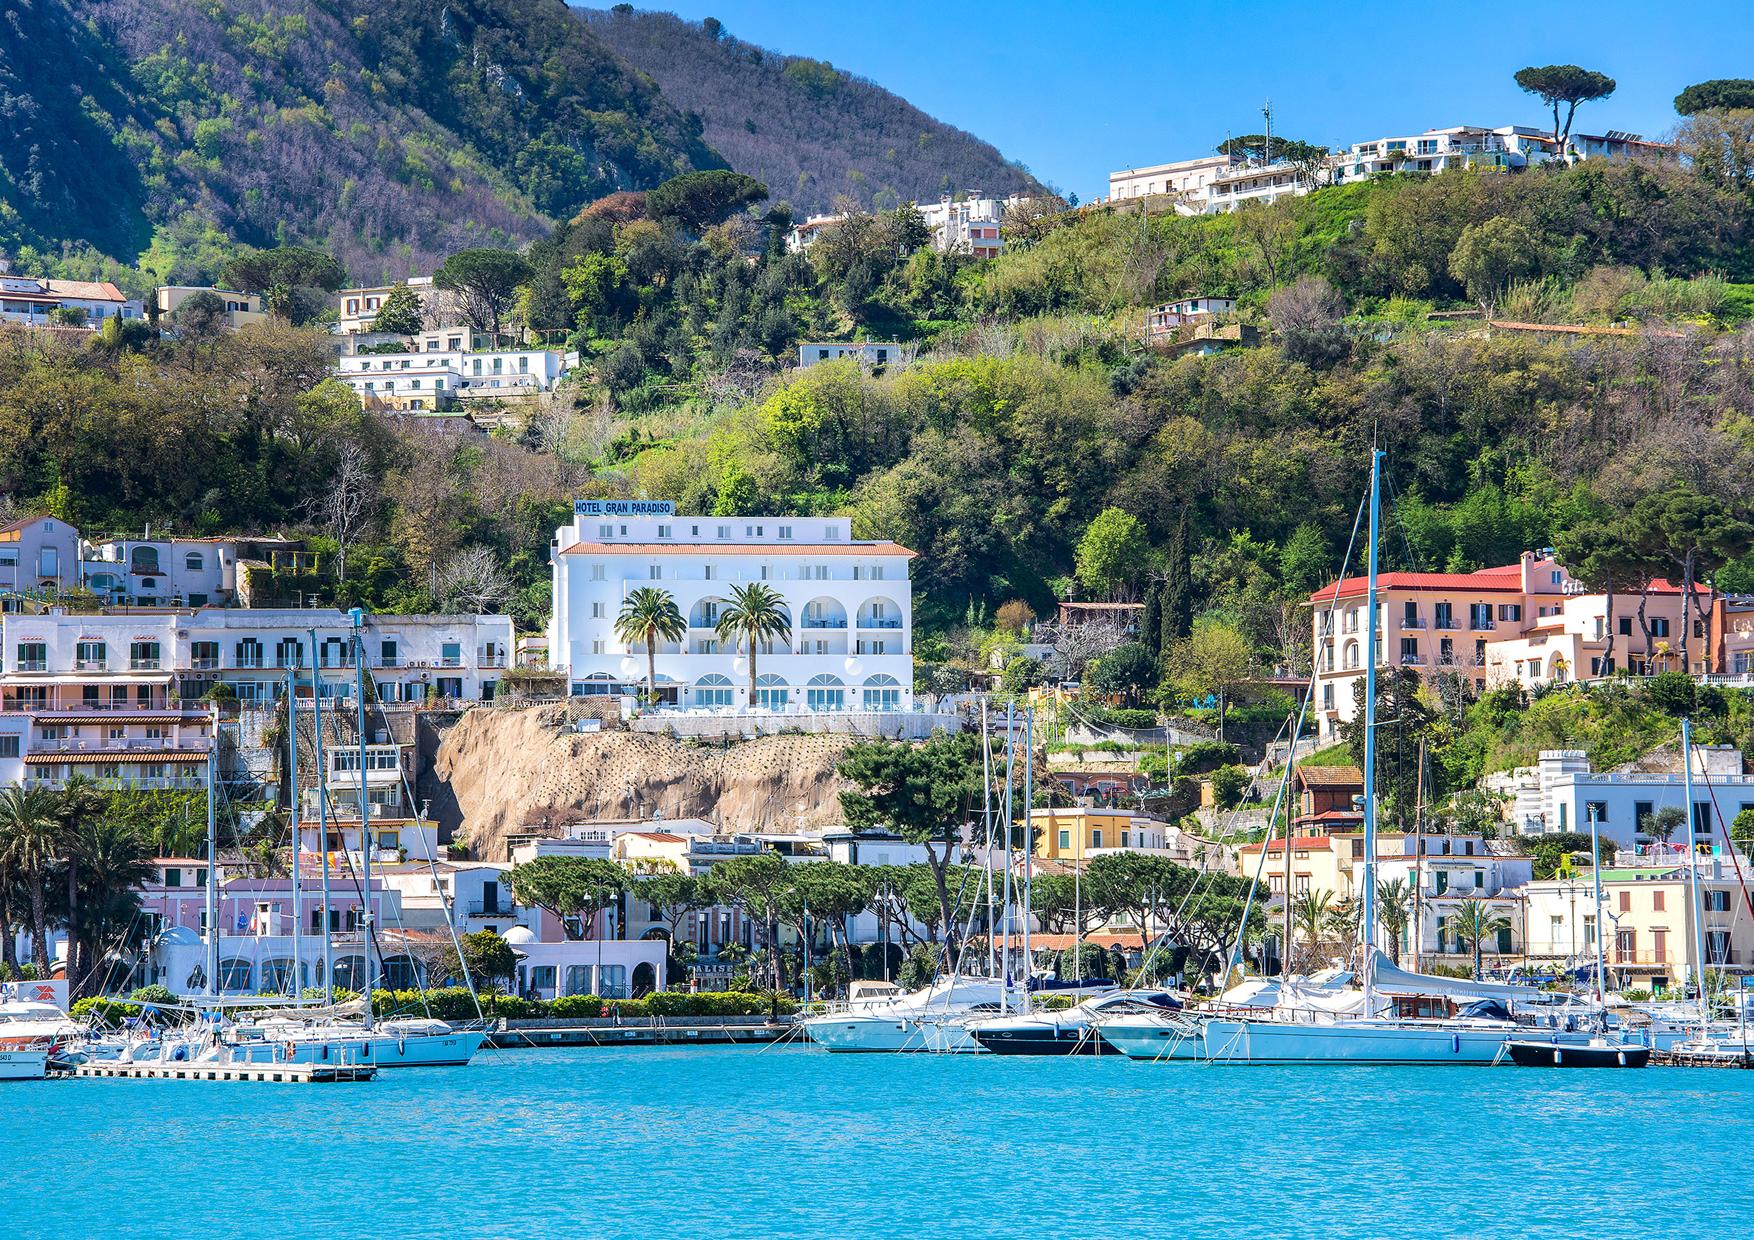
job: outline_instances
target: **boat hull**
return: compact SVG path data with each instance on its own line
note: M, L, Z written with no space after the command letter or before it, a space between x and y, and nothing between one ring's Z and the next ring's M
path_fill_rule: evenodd
M39 1080L46 1078L48 1054L42 1050L0 1050L0 1080Z
M1519 1066L1581 1068L1643 1068L1649 1064L1652 1048L1645 1046L1605 1046L1597 1045L1567 1046L1544 1042L1511 1039L1504 1043L1510 1059Z
M955 1019L935 1020L866 1016L815 1017L804 1024L805 1035L816 1044L834 1053L981 1053L984 1049L975 1039L966 1024Z
M1204 1058L1204 1040L1202 1027L1173 1026L1168 1024L1105 1024L1096 1026L1096 1034L1108 1048L1132 1059L1155 1062L1168 1061L1192 1061Z
M1099 1053L1102 1043L1089 1026L1048 1026L1029 1028L997 1029L975 1029L972 1036L988 1052L1001 1055L1061 1056Z
M1508 1038L1519 1032L1515 1027L1488 1023L1478 1025L1434 1024L1428 1027L1395 1022L1339 1022L1323 1024L1212 1019L1205 1026L1206 1057L1212 1062L1260 1065L1334 1062L1383 1065L1490 1065L1498 1059ZM1560 1047L1586 1045L1588 1034L1558 1035Z

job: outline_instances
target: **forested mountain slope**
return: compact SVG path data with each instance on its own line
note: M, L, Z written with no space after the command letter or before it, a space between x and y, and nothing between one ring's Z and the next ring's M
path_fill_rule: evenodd
M145 268L156 279L211 279L226 239L261 246L292 239L321 244L362 281L417 270L468 243L526 242L591 200L618 189L648 187L689 169L724 166L693 125L556 0L184 0L20 0L0 23L0 250L90 251Z
M768 183L774 200L788 202L799 215L826 209L843 193L868 207L880 208L911 200L936 200L941 193L975 189L1002 195L1038 187L1035 178L984 141L937 120L878 85L847 74L822 61L776 53L732 37L713 19L695 25L664 12L637 12L623 5L607 11L583 10L593 31L633 65L651 75L674 105L704 119L703 137L738 170Z

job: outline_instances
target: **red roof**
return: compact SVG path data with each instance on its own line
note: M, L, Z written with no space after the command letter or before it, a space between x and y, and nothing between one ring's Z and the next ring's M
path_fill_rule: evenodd
M1520 564L1468 573L1391 572L1378 574L1378 592L1392 590L1447 590L1521 593ZM1368 577L1349 577L1338 583L1338 597L1344 598L1364 594L1368 588ZM1311 604L1324 604L1336 597L1336 586L1332 583L1309 595Z
M1294 848L1332 849L1332 836L1294 836L1291 842ZM1282 840L1273 840L1268 847L1269 852L1283 851L1286 843ZM1241 852L1259 852L1261 847L1257 842L1242 846Z

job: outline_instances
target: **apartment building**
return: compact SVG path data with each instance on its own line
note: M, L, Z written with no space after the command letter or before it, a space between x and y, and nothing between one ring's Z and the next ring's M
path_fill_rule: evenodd
M289 669L304 669L326 698L351 699L354 682L353 624L350 615L331 609L158 611L127 614L68 615L56 610L46 615L7 615L0 654L0 783L60 787L76 775L95 779L106 786L191 789L202 786L213 729L210 709L200 700L222 683L244 704L269 704L285 691ZM366 616L363 629L368 671L382 702L418 702L433 696L464 701L491 699L508 660L512 628L509 616ZM313 678L310 631L317 633L318 651ZM338 771L358 758L332 754ZM345 803L345 778L334 794Z
M1480 168L1516 171L1554 160L1556 148L1550 131L1528 126L1510 125L1491 128L1464 125L1428 130L1418 134L1387 137L1352 144L1335 162L1335 181L1342 183L1364 180L1382 173L1438 173L1457 168ZM1612 131L1604 135L1570 134L1564 154L1565 161L1624 158L1673 150L1663 144L1650 142L1635 134Z
M1705 848L1723 841L1729 824L1741 810L1754 807L1754 775L1745 774L1743 755L1732 746L1694 746L1693 751L1693 804L1687 811L1686 778L1681 772L1628 769L1594 771L1584 750L1543 750L1533 768L1519 768L1501 782L1511 791L1511 829L1523 834L1587 832L1593 815L1600 835L1624 848L1649 845L1654 838L1648 828L1656 814L1665 809L1682 809L1688 816L1672 838L1683 845L1688 837L1686 823L1691 822L1694 843Z
M1025 195L1013 195L1002 200L985 196L978 190L971 190L958 200L947 194L935 203L916 204L916 208L932 233L932 244L939 252L964 254L983 259L997 257L1003 247L1001 230L1006 211L1027 200Z
M156 291L155 297L160 323L167 324L172 321L179 307L190 298L202 293L211 293L224 303L224 323L227 329L234 331L244 326L264 321L267 316L265 301L261 294L244 292L211 286L161 286Z
M1247 203L1271 204L1283 198L1306 195L1321 182L1322 177L1312 178L1307 171L1293 164L1280 162L1266 165L1242 164L1214 176L1207 185L1205 198L1201 204L1201 214L1212 214L1230 212Z
M0 259L0 322L9 322L29 327L97 327L107 318L144 319L144 307L141 301L129 298L111 282L67 280L11 274L5 261Z
M1725 856L1677 853L1666 856L1633 856L1601 869L1604 923L1598 930L1595 912L1594 875L1587 869L1574 876L1531 882L1525 889L1529 931L1528 954L1532 959L1575 965L1593 965L1598 931L1603 935L1604 960L1611 976L1624 986L1661 990L1692 983L1702 945L1705 968L1743 975L1754 966L1754 922L1747 915L1740 874ZM1696 938L1689 864L1698 866L1699 920L1704 942Z
M346 355L337 360L337 377L357 394L366 407L419 411L447 409L460 402L525 397L548 391L578 362L578 354L538 349L493 350L478 352L445 350Z
M333 295L333 304L337 314L336 332L349 336L372 333L375 318L387 298L399 288L408 288L419 298L429 320L444 313L448 309L441 292L435 288L431 276L417 276L389 285L341 289Z
M677 516L667 501L578 501L573 523L558 529L552 544L553 608L548 632L551 667L566 672L573 695L643 693L648 663L644 644L623 642L613 626L631 591L650 586L671 594L688 626L684 640L656 645L656 690L661 703L689 708L788 711L898 711L912 708L912 606L909 564L915 553L890 541L854 540L848 518ZM718 635L716 625L734 587L763 581L781 597L791 635L765 641L757 650L755 701L750 703L746 653Z
M1234 162L1229 155L1215 154L1209 156L1110 172L1108 197L1111 202L1165 195L1176 199L1175 209L1182 214L1202 214L1208 188L1215 179L1230 172Z
M268 536L182 537L145 533L137 535L113 535L82 542L81 584L109 606L182 607L234 606L248 602L248 569L253 565L314 566L315 555L301 550L303 541Z
M1105 853L1132 851L1191 855L1178 830L1171 824L1122 809L1077 808L1040 808L1031 810L1030 825L1035 834L1034 856L1047 860L1080 862Z
M1515 681L1528 687L1601 676L1618 667L1646 673L1678 667L1681 591L1662 580L1650 584L1641 625L1636 616L1640 596L1616 598L1612 662L1609 666L1607 597L1586 592L1548 552L1525 552L1518 563L1464 573L1391 572L1379 574L1378 666L1400 666L1428 674L1454 672L1482 692L1492 684ZM1330 737L1355 715L1355 686L1364 677L1367 578L1354 576L1310 594L1318 666L1316 711L1320 735ZM1704 671L1711 664L1706 625L1698 625L1694 670Z

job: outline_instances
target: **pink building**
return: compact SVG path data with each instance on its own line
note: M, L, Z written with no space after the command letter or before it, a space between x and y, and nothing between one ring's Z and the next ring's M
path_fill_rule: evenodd
M1378 666L1405 666L1426 675L1449 672L1462 677L1476 693L1513 680L1530 688L1549 683L1593 679L1620 667L1644 675L1680 667L1681 590L1665 581L1655 580L1643 597L1636 593L1615 596L1611 666L1606 596L1587 592L1548 552L1525 552L1518 563L1466 573L1391 572L1379 574ZM1326 738L1355 716L1355 685L1364 678L1367 579L1353 576L1310 595L1318 672L1316 709L1319 731ZM1690 653L1696 673L1711 671L1715 660L1707 624L1698 621Z

